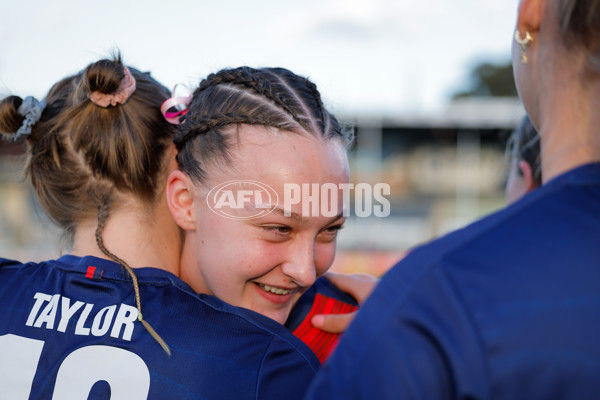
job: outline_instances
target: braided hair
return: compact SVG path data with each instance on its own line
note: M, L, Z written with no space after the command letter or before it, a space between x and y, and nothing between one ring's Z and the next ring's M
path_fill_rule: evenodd
M45 107L35 124L28 124L28 135L19 135L18 129L24 124L25 117L19 109L25 101L18 96L10 96L0 102L0 135L7 140L27 140L28 155L26 169L41 205L48 216L72 239L80 222L97 218L96 241L99 248L107 257L120 264L131 276L134 288L139 320L168 354L169 348L142 317L137 279L131 266L106 248L102 233L110 215L123 195L136 197L143 204L154 205L162 192L174 130L164 119L159 111L161 103L170 96L170 92L146 73L129 68L137 83L137 90L126 102L115 107L99 107L90 100L90 93L97 92L110 95L117 91L125 75L122 59L118 56L111 60L99 60L77 74L64 78L53 86L44 100Z
M201 182L205 181L207 164L217 159L230 163L229 149L233 141L224 128L231 125L247 124L271 127L300 134L309 134L322 137L326 139L338 138L348 145L352 142L352 131L343 128L335 117L325 109L319 92L315 84L308 79L297 75L284 68L265 68L257 69L244 66L238 68L222 70L209 76L203 80L195 91L185 121L179 128L175 141L178 151L177 160L182 171Z

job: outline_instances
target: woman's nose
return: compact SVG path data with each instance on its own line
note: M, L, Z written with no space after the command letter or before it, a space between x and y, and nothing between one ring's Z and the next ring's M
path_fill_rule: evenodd
M309 287L316 281L315 254L315 247L314 242L310 243L297 243L291 250L287 259L282 266L282 272L297 284L302 287Z

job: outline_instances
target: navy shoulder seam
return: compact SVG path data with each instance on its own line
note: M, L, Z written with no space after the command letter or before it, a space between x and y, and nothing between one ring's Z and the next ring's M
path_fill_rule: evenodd
M314 372L316 370L306 355L299 346L306 346L306 352L313 353L301 340L297 338L284 326L275 321L272 322L280 327L281 327L282 332L277 332L269 327L265 326L258 321L249 318L241 313L235 312L234 306L232 306L227 303L221 301L225 305L233 309L225 309L217 307L199 296L197 293L189 291L192 290L176 284L174 287L189 296L193 297L198 301L219 312L226 313L243 320L250 324L259 330L270 336L270 341L267 348L272 344L272 340L276 338L287 343L297 353L309 364ZM293 343L292 340L297 340L299 343ZM290 335L287 339L284 335ZM246 310L250 312L255 312L251 310ZM318 362L315 355L315 361ZM269 317L263 316L265 318Z
M415 253L426 247L438 245L442 245L446 241L453 239L457 236L462 235L466 237L456 239L456 243L450 245L437 254L436 253L434 258L423 257L427 265L439 264L443 259L466 246L475 240L479 240L481 236L489 233L510 219L517 218L524 213L529 212L530 207L534 206L539 207L539 201L533 201L538 193L532 192L531 196L527 196L514 205L508 207L495 212L466 226L434 240L413 250ZM548 190L543 195L545 198L563 185L555 185L546 189ZM536 190L542 192L542 187ZM473 232L464 232L469 229Z
M296 355L303 359L305 363L309 366L314 375L316 376L318 369L314 367L310 360L306 356L303 352L292 343L282 337L278 335L272 334L269 340L269 343L265 346L265 350L262 357L261 362L257 376L256 389L256 399L259 399L259 385L258 383L261 376L261 372L263 368L264 363L266 359L270 349L276 339L278 339L290 345ZM312 351L307 347L306 348L312 355ZM318 364L318 362L315 355L315 360Z
M0 268L11 267L19 266L20 265L24 265L24 264L18 261L10 259L0 258Z
M261 358L261 362L258 371L255 384L255 399L259 400L260 388L259 384L261 377L261 372L263 368L264 363L270 347L273 341L273 337L271 336L269 340L269 342L265 347L263 354Z

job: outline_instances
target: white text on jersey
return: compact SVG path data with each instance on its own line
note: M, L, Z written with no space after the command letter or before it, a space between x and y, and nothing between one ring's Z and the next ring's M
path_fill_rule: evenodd
M51 295L37 292L34 296L35 301L25 325L37 328L55 329L60 332L66 332L70 320L78 311L82 309L77 318L74 334L83 335L104 336L110 331L110 336L130 341L134 328L134 322L138 316L138 311L135 307L124 304L116 305L110 305L95 312L93 304L76 301L72 304L70 299L59 294ZM57 315L60 309L60 316L57 320ZM58 320L58 326L54 326Z

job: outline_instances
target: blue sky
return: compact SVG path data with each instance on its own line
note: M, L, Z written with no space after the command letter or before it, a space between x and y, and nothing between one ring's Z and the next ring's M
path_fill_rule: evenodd
M444 108L453 92L468 85L469 72L479 61L508 62L517 4L516 0L371 0L307 0L297 1L247 0L117 1L35 0L24 2L1 0L0 5L0 97L9 94L43 96L54 82L66 75L77 71L117 47L122 51L126 63L152 72L155 77L169 87L181 82L194 86L204 76L221 68L243 65L260 66L282 66L309 77L317 84L330 108L339 113L363 113L429 114Z

